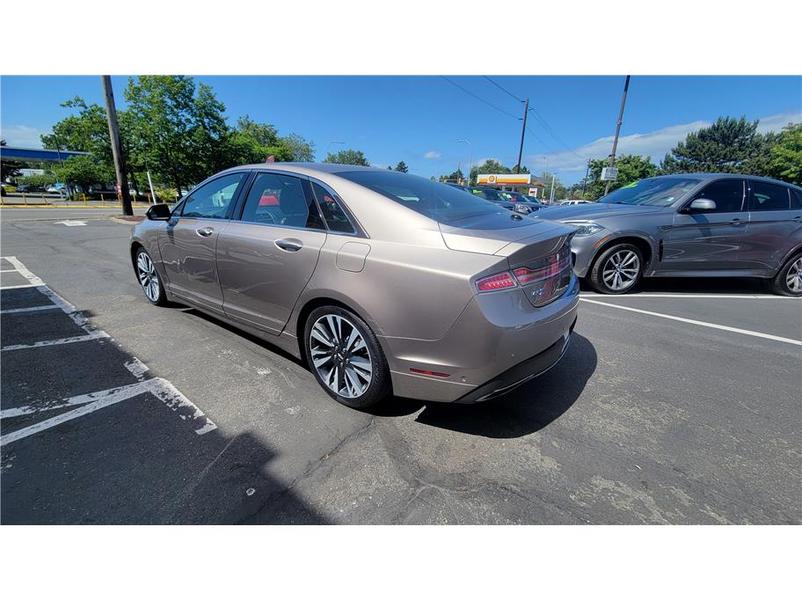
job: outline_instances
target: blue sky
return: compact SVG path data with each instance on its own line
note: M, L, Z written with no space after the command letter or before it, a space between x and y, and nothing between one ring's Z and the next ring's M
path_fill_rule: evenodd
M514 166L519 144L521 103L482 77L404 77L329 77L205 76L196 78L211 85L224 104L231 124L244 113L277 126L281 134L295 132L314 142L319 161L328 152L350 147L363 151L372 164L384 166L405 160L411 172L428 177L453 171L457 166L492 158ZM802 77L632 76L618 153L647 154L657 161L684 135L725 115L761 120L761 130L777 130L790 121L802 122ZM547 168L569 183L581 178L587 158L604 158L610 151L624 76L598 77L497 77L491 79L518 98L530 97L530 111L523 162L537 173ZM58 105L77 94L92 102L103 103L100 77L2 77L0 84L0 130L9 144L37 148L39 136L70 112ZM117 106L124 107L123 91L128 77L113 77Z

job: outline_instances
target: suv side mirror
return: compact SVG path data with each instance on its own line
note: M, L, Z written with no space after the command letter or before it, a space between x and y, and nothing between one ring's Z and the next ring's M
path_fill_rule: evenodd
M711 211L716 209L716 202L712 200L704 198L698 198L693 200L689 206L690 211L696 212L697 211Z
M171 211L170 207L166 204L160 203L161 204L156 204L149 207L146 213L146 218L149 220L157 220L155 221L163 220L165 221L170 219L171 215Z

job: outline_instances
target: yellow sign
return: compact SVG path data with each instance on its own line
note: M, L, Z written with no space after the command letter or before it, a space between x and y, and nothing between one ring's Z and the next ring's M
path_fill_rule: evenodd
M477 174L477 184L502 185L527 185L531 184L531 174Z

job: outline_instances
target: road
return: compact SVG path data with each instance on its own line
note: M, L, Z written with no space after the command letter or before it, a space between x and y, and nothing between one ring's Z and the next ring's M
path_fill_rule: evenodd
M802 523L802 301L767 295L759 282L731 281L717 284L673 282L650 283L642 294L613 298L584 293L575 337L565 359L546 374L500 400L476 407L427 404L397 398L374 414L354 411L332 402L302 365L273 347L188 308L155 308L143 298L128 260L129 225L109 220L113 210L0 209L2 262L2 472L2 523L711 523Z

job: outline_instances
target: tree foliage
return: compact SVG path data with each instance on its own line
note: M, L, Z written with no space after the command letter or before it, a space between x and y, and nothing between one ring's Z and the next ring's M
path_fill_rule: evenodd
M624 155L616 158L615 165L618 170L618 178L610 183L610 192L640 179L657 175L659 170L649 157L637 155ZM598 199L603 195L607 182L600 181L601 170L609 164L607 159L596 159L590 161L590 171L588 183L585 194L585 199Z
M369 162L361 150L345 149L334 153L328 153L324 162L328 163L352 165L369 166Z
M114 172L96 160L92 156L84 155L71 157L65 160L59 165L55 166L53 170L58 180L70 185L82 187L84 189L96 184L104 184L114 179Z
M769 171L772 176L802 186L802 123L798 124L790 124L783 129L775 144L771 146L769 153Z
M713 172L765 174L768 164L769 149L777 139L776 133L762 134L757 132L758 121L749 121L745 118L720 117L710 126L688 134L685 140L677 144L665 157L660 166L661 173Z
M408 167L404 161L399 161L396 166L394 170L400 172L407 173L408 171Z

